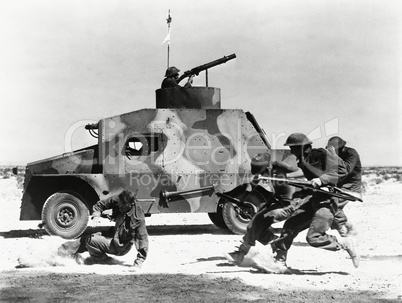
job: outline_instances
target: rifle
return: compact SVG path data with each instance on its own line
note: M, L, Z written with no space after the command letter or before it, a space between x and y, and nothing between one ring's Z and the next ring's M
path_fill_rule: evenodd
M195 67L189 70L184 72L179 78L177 81L177 83L178 83L185 78L188 77L192 75L196 75L198 76L200 72L224 63L237 57L235 54L232 54L228 56L224 56L224 57L208 63Z
M257 211L257 207L253 204L245 201L241 201L241 199L235 198L227 194L223 193L217 191L216 184L211 186L195 189L184 191L170 191L164 190L160 192L161 201L164 207L169 207L168 202L171 202L176 199L180 200L186 197L192 197L201 196L209 193L209 196L213 192L219 197L224 199L234 204L234 208L236 212L246 218L252 219Z
M259 180L266 180L280 182L288 184L292 186L300 188L304 190L308 190L339 198L352 201L357 201L364 202L356 193L338 188L338 187L328 185L324 187L320 188L314 188L311 182L293 179L284 178L268 177L264 177L260 175L258 177Z

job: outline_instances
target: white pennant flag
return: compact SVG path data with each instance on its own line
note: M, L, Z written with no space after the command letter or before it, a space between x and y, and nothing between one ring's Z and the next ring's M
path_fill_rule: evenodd
M167 42L169 45L170 43L170 25L168 31L167 35L162 43L162 45Z
M167 35L162 43L163 44L167 42L169 46L170 42L170 28L172 20L171 16L170 15L170 9L168 13L167 23L168 27L168 31Z

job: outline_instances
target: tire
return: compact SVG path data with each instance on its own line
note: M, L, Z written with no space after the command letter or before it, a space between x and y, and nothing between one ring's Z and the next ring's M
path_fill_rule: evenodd
M224 229L228 229L228 228L223 218L223 209L221 205L218 205L217 212L215 213L208 213L208 215L213 224L219 228Z
M89 219L89 210L81 199L76 196L69 193L61 192L57 192L49 197L44 204L42 211L42 221L47 232L51 235L56 235L66 239L73 239L79 237L86 229Z
M224 221L228 229L232 231L235 234L245 234L249 223L252 220L236 213L235 209L232 203L225 201L222 212ZM250 208L254 214L258 211L259 206L266 201L264 197L258 192L251 192L247 197L245 201L250 207ZM237 196L232 197L238 198L242 198L240 194Z

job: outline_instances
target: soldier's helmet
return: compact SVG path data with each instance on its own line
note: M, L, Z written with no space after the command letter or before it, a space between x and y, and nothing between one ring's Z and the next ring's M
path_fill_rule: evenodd
M287 146L301 146L305 145L312 144L312 142L305 134L301 133L292 133L287 139L284 145Z
M336 149L340 149L346 145L346 142L341 138L337 136L333 136L335 137L330 138L327 145L329 146L333 146Z
M180 71L179 69L173 66L171 67L170 67L166 70L165 77L169 77L179 73Z
M270 167L270 165L271 157L269 153L259 153L255 155L254 155L251 160L251 173L254 174L261 174Z

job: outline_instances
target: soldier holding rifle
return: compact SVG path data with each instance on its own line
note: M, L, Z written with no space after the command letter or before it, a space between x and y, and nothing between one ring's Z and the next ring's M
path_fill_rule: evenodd
M334 236L326 233L331 226L334 220L334 216L338 209L337 198L333 197L322 190L313 190L306 193L312 195L308 203L303 204L292 217L285 222L280 239L273 244L276 255L276 262L286 267L286 263L287 253L292 244L294 238L302 231L308 228L307 236L306 240L311 246L332 251L346 250L350 256L355 267L359 266L359 257L352 238L345 238L341 241ZM322 148L316 149L312 148L312 143L307 136L301 133L295 133L288 136L285 146L289 146L292 153L298 158L298 165L302 170L306 178L310 181L313 188L318 189L323 186L330 185L336 185L346 177L347 171L343 161L342 161L332 153Z
M251 173L254 174L252 185L261 185L266 188L271 186L272 197L267 197L268 202L261 209L252 219L248 225L246 234L243 237L242 242L237 251L225 254L225 258L239 266L243 261L244 257L249 251L251 247L256 245L256 240L265 246L276 238L271 226L274 223L280 222L290 217L295 212L295 207L292 203L292 200L295 188L284 183L278 183L275 187L275 194L272 190L272 182L264 186L265 181L260 182L259 176L272 176L282 177L300 175L295 156L290 155L282 161L275 161L271 164L273 169L271 173L270 154L266 153L254 155L251 162Z

